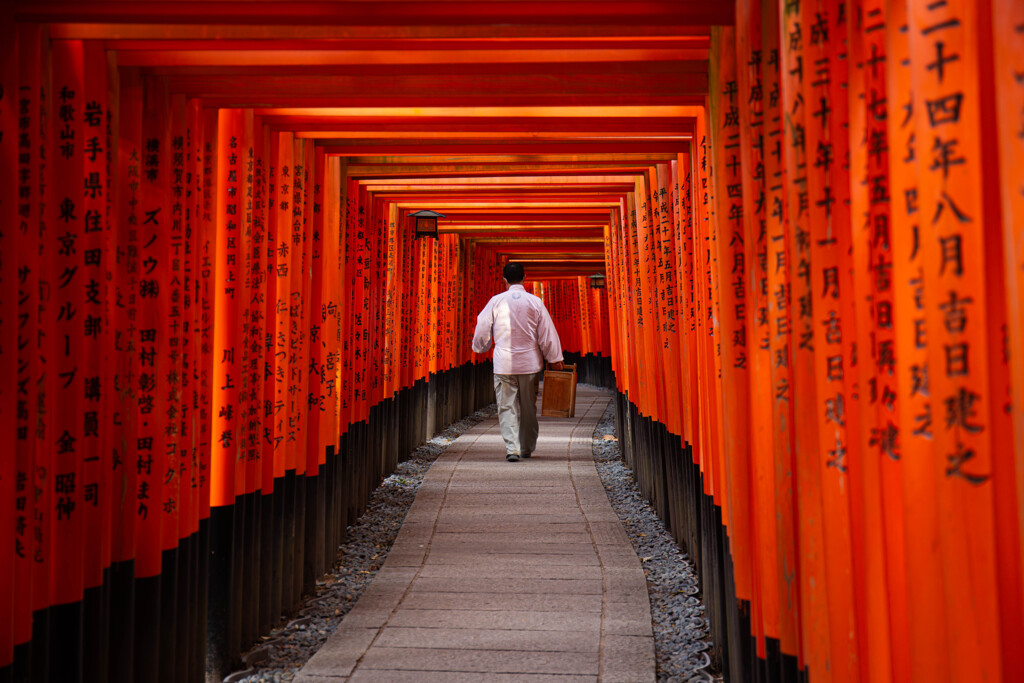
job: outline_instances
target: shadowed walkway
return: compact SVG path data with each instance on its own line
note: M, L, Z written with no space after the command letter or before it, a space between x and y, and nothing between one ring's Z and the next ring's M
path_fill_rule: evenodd
M544 681L646 681L655 679L654 648L646 584L641 565L607 499L591 456L591 435L609 400L608 394L580 386L575 419L541 418L540 438L533 458L507 464L496 417L482 422L457 439L430 468L389 555L377 576L334 634L300 672L296 683L333 683L339 681L436 681L491 680Z

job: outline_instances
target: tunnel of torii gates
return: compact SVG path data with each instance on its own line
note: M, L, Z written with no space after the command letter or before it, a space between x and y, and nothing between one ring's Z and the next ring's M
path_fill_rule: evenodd
M0 681L215 681L310 592L381 477L440 427L492 401L489 360L469 348L476 313L502 286L502 264L521 261L585 380L615 389L618 436L641 488L698 567L718 664L730 681L1024 682L1023 516L1024 496L1024 4L1016 0L851 0L395 2L98 2L25 0L0 8L0 544ZM406 214L425 208L441 213L438 236L415 239Z

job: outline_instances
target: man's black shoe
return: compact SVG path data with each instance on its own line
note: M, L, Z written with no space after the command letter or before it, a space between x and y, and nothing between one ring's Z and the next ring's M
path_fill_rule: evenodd
M524 453L520 455L523 458L530 458L532 454L533 453Z
M509 462L517 462L520 460L520 456L515 454L508 454L505 459Z

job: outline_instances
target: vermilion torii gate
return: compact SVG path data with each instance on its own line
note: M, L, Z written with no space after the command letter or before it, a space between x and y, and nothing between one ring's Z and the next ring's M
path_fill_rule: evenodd
M737 0L735 4L674 1L89 2L17 0L0 8L0 438L0 543L0 677L12 680L188 681L219 677L312 586L372 487L435 428L489 401L489 365L468 348L475 314L499 287L502 264L520 260L589 379L617 389L619 433L639 482L699 565L720 661L730 681L1024 681L1024 309L1024 6L1012 0ZM442 213L439 239L414 239L403 216L424 207ZM607 289L590 289L593 273L607 274Z

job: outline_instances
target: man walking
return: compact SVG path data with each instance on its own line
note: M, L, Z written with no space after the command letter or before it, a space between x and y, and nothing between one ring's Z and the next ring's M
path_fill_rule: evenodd
M538 430L536 411L536 398L545 360L551 364L552 369L563 370L563 357L559 337L549 314L541 299L527 292L523 286L524 270L520 263L509 263L504 267L503 274L508 290L492 297L478 316L472 349L477 353L484 353L494 345L493 368L499 423L506 448L506 459L511 462L530 457L536 445Z

